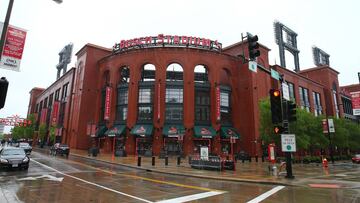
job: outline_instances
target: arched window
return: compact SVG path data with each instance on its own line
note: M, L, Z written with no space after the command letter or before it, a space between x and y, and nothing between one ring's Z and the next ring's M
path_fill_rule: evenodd
M167 123L182 123L183 117L183 69L181 65L174 63L173 63L169 65L168 66L166 70L166 88L165 103L166 101L165 118Z
M129 67L125 66L124 66L119 69L119 81L117 87L117 96L116 115L116 122L121 123L125 123L127 119L128 109L128 91L130 79L130 71Z
M210 85L208 81L208 69L203 65L197 65L194 70L195 92L195 124L202 124L206 125L210 124Z
M153 107L154 89L155 73L156 67L152 64L146 64L142 67L141 78L139 83L138 102L138 121L143 122L152 122L153 116Z

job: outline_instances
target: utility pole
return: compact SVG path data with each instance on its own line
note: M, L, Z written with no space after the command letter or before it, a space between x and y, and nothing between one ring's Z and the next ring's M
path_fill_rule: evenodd
M10 0L9 3L6 15L5 21L3 26L2 35L1 33L0 48L0 61L2 57L3 47L5 42L5 38L6 36L9 23L12 9L13 6L14 0Z

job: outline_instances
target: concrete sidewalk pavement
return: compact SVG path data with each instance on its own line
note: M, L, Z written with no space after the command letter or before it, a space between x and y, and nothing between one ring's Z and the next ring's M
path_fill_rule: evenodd
M89 155L87 150L82 150L70 149L70 155L72 156L95 160L113 164L144 170L173 175L178 175L192 177L221 180L234 181L256 183L281 185L306 186L307 184L306 180L321 179L325 181L328 181L337 174L346 172L348 170L330 164L328 168L323 168L321 164L293 164L293 173L296 179L285 179L285 168L282 169L279 176L274 176L269 169L270 164L267 162L262 162L260 158L258 163L254 161L242 163L241 161L236 161L236 170L234 171L229 170L219 171L204 170L191 168L188 162L188 159L181 159L181 164L177 166L177 157L169 157L167 167L165 164L165 160L155 157L155 166L152 166L152 157L141 157L141 166L138 166L138 157L134 156L120 157L116 157L111 154L101 153L94 157ZM279 171L280 164L275 164ZM39 148L34 148L39 150Z

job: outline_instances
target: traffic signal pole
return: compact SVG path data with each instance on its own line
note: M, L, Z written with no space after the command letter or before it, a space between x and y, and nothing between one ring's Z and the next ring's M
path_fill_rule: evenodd
M287 175L284 177L290 179L294 179L295 177L293 175L292 171L292 167L291 152L285 152L286 164L286 169ZM285 104L285 108L283 108L283 113L284 117L283 122L284 132L285 134L289 134L290 133L288 113L288 103L286 100ZM282 90L281 91L282 93Z
M3 49L5 41L6 33L7 35L7 30L9 23L12 9L14 1L15 0L10 0L9 3L5 19L3 26L2 35L1 33L0 48L0 61L2 57L2 55Z

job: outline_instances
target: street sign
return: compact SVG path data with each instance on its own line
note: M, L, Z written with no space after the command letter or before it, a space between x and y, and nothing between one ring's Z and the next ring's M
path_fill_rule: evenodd
M284 83L282 83L282 94L283 98L287 100L288 101L290 101L289 88L288 84Z
M200 152L200 156L202 160L208 160L209 153L208 148L209 147L203 147L205 146L201 147Z
M295 134L281 134L281 140L282 148L282 152L296 152L296 139Z
M281 79L280 78L280 76L278 72L272 69L271 70L271 77L277 80Z
M249 70L250 70L256 73L257 71L257 62L255 61L249 61Z
M324 135L326 133L328 133L328 127L327 120L326 119L322 119L322 123L323 131Z
M333 119L328 119L328 125L330 134L331 133L335 133L335 129Z

